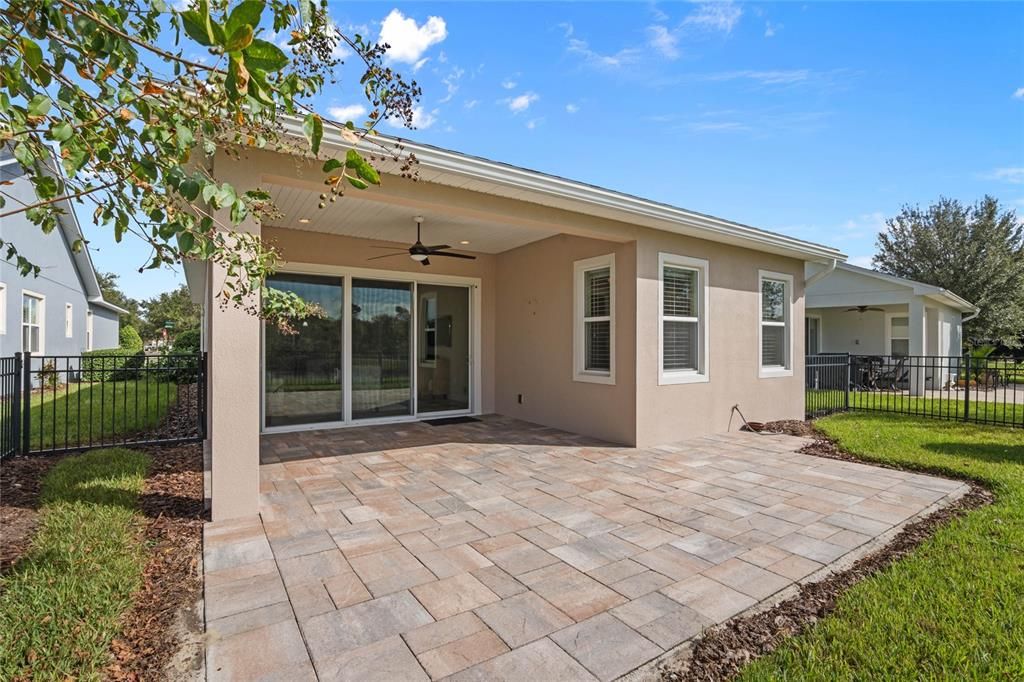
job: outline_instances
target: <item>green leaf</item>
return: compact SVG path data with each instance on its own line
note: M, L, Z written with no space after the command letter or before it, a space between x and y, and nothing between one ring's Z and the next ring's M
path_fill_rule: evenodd
M27 112L29 116L36 116L41 117L46 115L51 107L52 103L49 97L42 94L36 94L29 102Z
M323 134L323 122L319 115L312 113L306 116L303 126L303 131L310 145L311 149L314 154L318 153Z
M380 185L380 178L378 172L357 152L353 149L349 149L346 155L346 166L351 169L355 170L360 178L372 184L376 185Z
M229 35L234 35L237 30L243 26L248 25L254 29L258 27L265 4L262 0L245 0L232 10L225 24L225 32Z
M197 10L190 10L180 13L182 25L187 35L201 45L209 47L214 44L212 36L207 30L207 25L203 16Z
M39 45L27 37L23 37L21 41L22 47L22 51L26 64L33 70L37 69L43 62L43 55L42 50Z
M180 194L190 201L194 201L199 196L200 188L199 183L191 178L181 183L178 189Z
M369 186L366 182L359 178L346 175L346 180L354 187L361 190L367 189Z
M243 50L249 46L253 40L254 31L252 26L248 25L241 26L232 33L224 46L225 51L234 52Z
M327 173L342 167L343 165L341 161L335 158L333 158L326 161L323 166L323 172Z
M59 121L51 127L49 133L51 138L59 142L63 142L71 138L74 132L73 126L68 121Z
M271 72L279 71L289 63L289 57L278 47L270 42L259 39L253 39L250 44L244 51L246 62L250 68Z
M205 203L211 203L213 198L217 193L219 189L215 183L207 183L202 190L202 198Z
M182 253L189 253L192 249L195 243L195 236L190 232L180 232L177 236L178 247Z

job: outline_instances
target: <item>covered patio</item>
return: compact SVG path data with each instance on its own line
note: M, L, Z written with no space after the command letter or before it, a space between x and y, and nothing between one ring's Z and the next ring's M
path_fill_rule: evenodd
M266 435L261 442L261 515L206 525L204 549L208 679L240 680L615 679L654 660L713 625L753 607L871 547L907 521L961 495L967 488L960 482L800 454L803 438L733 433L642 449L611 446L589 438L504 417L488 416L479 420L436 426L421 422Z

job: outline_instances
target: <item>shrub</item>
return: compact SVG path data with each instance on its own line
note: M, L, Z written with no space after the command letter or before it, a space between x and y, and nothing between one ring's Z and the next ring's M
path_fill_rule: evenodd
M41 368L37 371L37 376L41 387L52 389L56 389L60 384L60 375L56 368L56 364L54 360L49 360L43 364Z
M143 342L137 330L132 325L122 325L119 331L119 344L120 350L131 351L137 351L143 349Z
M178 333L175 338L172 347L173 354L197 354L200 350L200 331L197 327L196 329L189 329Z
M89 382L126 380L138 376L137 370L145 363L145 355L143 351L143 343L139 334L135 328L129 325L123 325L119 331L120 347L115 349L105 349L89 351L83 354L82 365L82 380Z

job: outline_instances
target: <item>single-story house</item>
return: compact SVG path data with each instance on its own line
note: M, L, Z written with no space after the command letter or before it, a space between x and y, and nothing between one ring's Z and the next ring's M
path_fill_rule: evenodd
M905 356L930 356L959 357L962 353L962 323L978 315L978 308L958 295L942 288L844 263L838 263L834 268L808 264L805 275L808 282L805 305L805 345L808 354L831 353L896 357Z
M116 348L119 344L119 319L126 311L104 299L87 247L73 250L72 245L84 237L70 201L62 201L58 228L48 234L20 214L4 218L0 223L0 238L14 245L23 256L42 269L38 276L23 276L14 263L0 259L0 355L9 356L17 352L30 352L36 355L76 356L93 349ZM8 196L8 206L31 204L37 200L33 185L7 146L0 146L0 181L5 182L4 191ZM53 174L62 172L58 163L43 164L44 171Z
M846 257L835 249L606 189L444 149L402 141L418 160L418 181L402 177L396 165L382 163L383 185L349 193L319 210L323 181L322 163L255 149L217 155L212 161L217 177L244 187L263 186L273 195L280 216L261 225L250 218L242 227L275 244L284 262L268 286L290 290L319 303L326 316L305 321L296 335L283 335L246 312L215 301L224 271L206 263L186 263L186 275L195 299L204 304L204 346L209 354L208 439L214 520L258 512L260 436L265 433L490 413L498 413L630 446L646 446L738 427L737 404L747 418L763 421L804 416L805 267L811 262L824 269ZM343 155L347 143L326 130L323 145ZM451 246L440 250L472 258L423 253L422 244ZM286 123L299 136L299 122Z

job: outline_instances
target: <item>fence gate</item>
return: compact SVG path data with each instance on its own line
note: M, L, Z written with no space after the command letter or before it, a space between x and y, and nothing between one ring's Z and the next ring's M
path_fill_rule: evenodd
M875 356L840 354L807 355L805 366L805 410L810 417L848 410L878 412L1024 428L1024 362L1011 358L981 358L969 356Z
M33 355L28 353L0 358L0 458L17 453L52 453L115 446L134 446L196 442L205 438L207 362L206 354L172 355L119 354L102 352L85 355Z

